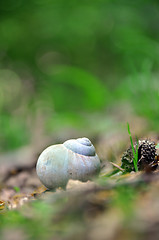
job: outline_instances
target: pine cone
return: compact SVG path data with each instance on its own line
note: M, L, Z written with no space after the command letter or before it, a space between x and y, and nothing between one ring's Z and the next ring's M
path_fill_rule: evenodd
M155 143L151 141L147 140L139 140L138 145L138 170L143 170L147 168L154 170L157 168L158 164L158 162L156 156L157 156L156 152ZM121 167L124 169L128 172L135 171L134 165L133 161L134 157L132 149L132 147L129 147L126 152L125 151L121 159L122 163ZM135 143L134 146L135 151L136 151L137 143Z

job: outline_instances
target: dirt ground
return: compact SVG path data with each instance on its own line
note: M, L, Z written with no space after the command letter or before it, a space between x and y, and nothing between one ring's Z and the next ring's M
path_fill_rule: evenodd
M36 174L35 168L38 156L44 147L56 142L56 139L45 139L42 144L38 144L36 146L27 146L13 152L1 154L0 159L1 165L0 172L1 190L0 188L1 230L2 239L8 240L13 239L76 239L101 240L142 239L146 240L153 239L159 240L159 232L158 228L159 220L159 168L153 172L133 172L122 175L120 172L109 177L108 176L115 168L110 162L121 165L121 156L123 152L130 144L128 135L126 131L115 129L115 131L105 132L93 136L93 142L100 158L102 167L100 176L90 181L84 183L77 180L69 180L66 190L59 188L52 191L47 190L41 183ZM145 122L139 118L135 118L136 126L132 122L132 127L131 131L137 135L139 139L151 139L157 143L159 140L159 135L154 132L147 132ZM14 215L15 211L20 218ZM33 226L34 232L32 228L29 224Z

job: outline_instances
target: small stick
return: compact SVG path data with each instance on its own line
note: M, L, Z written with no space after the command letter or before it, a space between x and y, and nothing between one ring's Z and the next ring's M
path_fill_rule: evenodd
M123 171L125 170L116 164L112 162L110 162L112 165L122 171Z

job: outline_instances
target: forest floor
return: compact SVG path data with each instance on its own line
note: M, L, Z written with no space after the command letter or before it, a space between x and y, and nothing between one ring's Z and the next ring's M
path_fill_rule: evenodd
M54 191L47 190L40 182L36 174L35 168L37 159L42 149L52 143L56 143L57 139L46 139L42 145L24 147L13 152L1 154L0 159L1 166L0 171L0 179L1 183L0 194L0 231L2 240L51 239L59 240L66 239L111 240L142 239L146 240L153 239L159 240L159 230L158 226L159 222L159 168L152 172L132 172L123 175L119 173L108 177L108 173L112 172L115 168L110 162L121 165L121 155L130 144L129 137L126 131L117 129L111 130L92 136L87 136L92 138L97 152L102 162L102 169L99 177L91 181L85 182L70 180L67 185L66 190L59 188ZM141 139L149 138L156 142L159 142L159 136L154 132L146 132L147 125L143 119L132 117L129 122L132 127L131 131Z

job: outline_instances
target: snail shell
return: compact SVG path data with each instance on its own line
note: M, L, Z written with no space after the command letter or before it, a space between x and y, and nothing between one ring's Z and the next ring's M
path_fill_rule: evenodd
M95 149L91 142L88 138L80 138L76 139L66 140L63 144L52 145L44 150L39 157L36 168L37 174L42 183L48 188L51 189L58 187L65 187L69 179L74 179L84 181L86 181L92 177L92 175L97 174L100 170L100 161L95 151Z

